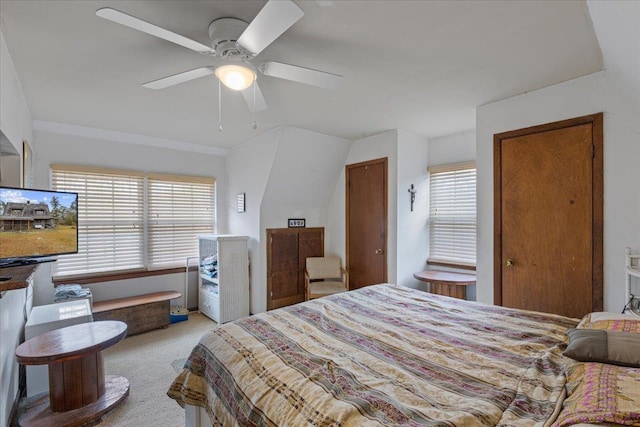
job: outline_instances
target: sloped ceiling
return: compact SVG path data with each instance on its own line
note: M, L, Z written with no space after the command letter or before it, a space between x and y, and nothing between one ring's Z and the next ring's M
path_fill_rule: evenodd
M600 1L589 0L588 5L590 14L592 18L597 37L603 53L605 67L636 100L640 103L640 1Z
M3 32L34 120L105 129L227 149L278 126L287 125L353 140L391 129L401 129L429 138L475 127L475 106L538 89L603 69L603 62L585 1L564 0L548 1L389 1L295 0L305 15L258 57L327 71L345 76L341 88L331 91L261 75L258 80L270 108L257 114L258 130L251 129L253 118L240 94L224 92L222 112L224 131L218 132L218 86L213 76L157 91L142 88L141 83L209 64L210 59L184 48L96 17L95 10L110 6L203 43L208 43L207 25L216 18L228 16L251 21L266 2L262 0L224 1L198 0L101 1L1 0L0 9Z
M268 180L261 206L266 207L282 207L311 208L328 206L332 196L349 151L351 145L348 141L296 128L284 127L281 132L277 150Z

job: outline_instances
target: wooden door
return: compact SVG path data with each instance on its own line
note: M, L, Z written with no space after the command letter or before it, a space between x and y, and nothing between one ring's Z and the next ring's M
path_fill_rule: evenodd
M383 283L387 281L387 158L384 158L346 166L346 261L349 274L349 289L356 289L372 284Z
M578 318L591 311L602 310L602 114L590 116L494 135L495 201L495 303L511 307L554 313Z
M306 257L315 256L324 256L324 229L320 227L315 228L303 228L299 229L293 228L267 229L267 309L270 310L304 301L305 296L304 287L304 274Z

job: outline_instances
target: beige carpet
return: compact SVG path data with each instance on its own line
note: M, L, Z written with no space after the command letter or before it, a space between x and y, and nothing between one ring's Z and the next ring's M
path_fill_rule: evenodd
M105 374L121 375L130 381L130 395L115 409L106 415L98 427L142 427L146 426L171 427L184 427L184 410L173 400L166 395L166 391L176 375L178 361L186 358L204 332L215 327L215 322L198 313L190 313L189 320L173 324L166 329L157 330L130 337L104 351Z

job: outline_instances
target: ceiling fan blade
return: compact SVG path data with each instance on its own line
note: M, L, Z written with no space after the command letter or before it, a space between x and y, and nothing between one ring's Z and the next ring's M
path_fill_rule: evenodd
M250 112L254 112L254 86L255 88L255 111L262 111L268 108L265 100L258 84L255 80L252 86L242 91L242 94L245 100L249 107Z
M343 76L312 69L271 61L260 63L258 70L265 75L289 80L310 85L331 89L336 87L341 83Z
M101 8L96 11L96 15L100 17L131 28L154 36L171 42L195 51L202 54L211 56L215 55L215 51L210 47L180 35L140 19L111 8Z
M213 67L203 67L184 72L156 80L145 83L142 86L149 89L163 89L178 84L188 81L214 74L215 70Z
M288 29L296 23L304 14L303 12L296 4L289 0L269 0L241 35L237 42L242 49L253 56L257 55Z

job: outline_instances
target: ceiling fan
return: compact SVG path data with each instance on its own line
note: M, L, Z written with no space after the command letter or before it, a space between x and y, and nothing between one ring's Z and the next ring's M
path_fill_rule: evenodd
M268 60L255 66L252 62L262 51L299 20L305 14L296 4L289 0L269 0L251 23L235 18L219 18L210 23L209 28L210 46L198 42L135 17L111 8L101 8L96 11L97 16L174 43L202 54L220 59L222 64L202 67L144 83L143 87L153 89L162 89L191 80L215 74L221 82L231 89L241 91L252 112L266 109L267 105L257 82L257 71L261 74L325 88L335 87L341 80L342 76L313 69Z

